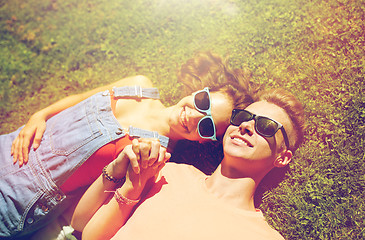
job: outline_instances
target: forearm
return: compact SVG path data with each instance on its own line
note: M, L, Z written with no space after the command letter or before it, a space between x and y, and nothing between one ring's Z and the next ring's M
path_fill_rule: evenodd
M84 229L82 233L83 239L91 240L96 239L109 239L116 234L116 233L128 220L133 209L135 204L130 204L122 202L118 202L114 196L108 203L102 206L98 210L87 224ZM126 198L131 199L139 199L140 197L141 191L136 189L131 186L131 184L125 183L117 192Z
M116 187L116 183L105 180L102 174L88 189L84 194L80 200L75 210L72 218L71 223L74 229L81 232L87 223L92 217L96 211L100 208L108 198L110 198L111 193L104 191L115 191Z
M152 85L150 80L143 76L133 76L131 77L127 77L107 85L93 89L89 91L82 93L68 96L37 112L37 114L44 116L46 120L60 112L68 108L73 106L91 96L95 94L106 90L110 90L114 87L118 87L134 85L139 85L143 87L151 87Z
M76 208L72 221L72 225L76 230L85 232L84 235L89 236L91 240L91 237L99 237L105 239L115 234L118 229L123 226L129 217L133 205L137 202L129 200L139 199L141 194L145 189L147 182L154 183L157 176L167 160L169 159L170 155L165 153L166 149L162 148L158 145L139 141L134 139L131 145L126 146L114 161L109 164L103 174L90 187L84 195ZM155 163L144 168L137 168L141 171L134 171L134 165L139 165L138 160L141 156L145 156L140 161L145 161L148 159L155 159ZM121 188L114 190L117 186L113 181L113 177L121 179L122 175L127 177ZM160 149L157 152L146 148L145 144ZM115 198L109 199L113 195L109 192L115 192ZM141 154L144 152L150 153L151 155ZM152 186L148 184L148 188Z
M58 113L66 109L75 105L83 100L87 98L86 94L75 94L77 95L72 95L64 98L52 104L47 107L42 109L35 114L37 114L43 116L44 119L47 120Z
M114 191L122 182L118 182L125 177L128 166L128 160L123 162L120 156L124 155L120 155L118 158L106 166L105 173L101 174L98 178L88 189L80 200L75 210L74 214L72 218L72 225L77 231L82 231L86 224L91 218L94 214L110 197L110 192ZM106 175L107 176L114 178L114 180L107 179Z

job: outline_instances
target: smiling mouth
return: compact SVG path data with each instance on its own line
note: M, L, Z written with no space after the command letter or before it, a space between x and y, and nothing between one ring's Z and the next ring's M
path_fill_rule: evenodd
M239 143L239 144L243 144L249 147L253 147L253 145L248 141L242 138L235 136L231 136L231 139Z
M186 114L186 110L184 106L183 108L180 115L180 122L184 129L185 127L186 131L189 131L187 125L188 121L187 120Z

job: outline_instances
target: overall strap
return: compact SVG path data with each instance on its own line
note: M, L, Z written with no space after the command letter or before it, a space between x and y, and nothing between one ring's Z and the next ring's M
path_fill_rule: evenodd
M122 97L127 97L146 98L158 99L160 98L159 93L157 88L142 88L141 86L135 85L137 86L131 86L117 87L113 88L114 96L115 97L117 98Z
M135 85L137 86L132 86L114 87L113 90L113 94L114 98L130 97L143 98L159 99L160 97L159 92L157 88L143 88L140 86ZM159 139L161 146L168 148L167 147L169 142L169 138L165 136L161 135L158 134L158 132L146 130L131 126L129 126L129 128L126 132L128 132L129 136L133 137L148 138L154 138ZM125 130L126 129L121 129L121 133L125 133ZM112 105L113 107L113 97L112 99ZM117 102L115 101L114 101L115 104Z
M161 146L167 148L169 142L169 138L165 136L161 135L158 134L158 132L141 129L136 127L130 126L129 129L129 136L133 137L150 138L154 138L159 139Z

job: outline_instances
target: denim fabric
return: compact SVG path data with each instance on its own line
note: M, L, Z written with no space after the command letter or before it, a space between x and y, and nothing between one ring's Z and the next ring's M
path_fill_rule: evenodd
M94 152L107 143L123 137L126 133L115 118L112 112L109 91L95 95L61 112L48 120L46 129L39 147L36 151L30 149L29 162L21 167L12 163L10 152L12 142L18 134L21 128L10 134L0 136L0 238L11 237L17 237L32 232L46 224L52 219L57 216L69 206L71 196L66 196L59 188L75 170L85 162ZM134 128L134 136L140 136L147 131ZM157 136L164 139L167 137Z
M125 86L127 87L113 88L113 92L114 97L127 97L146 98L159 99L159 93L157 89L155 88L143 88L139 86Z

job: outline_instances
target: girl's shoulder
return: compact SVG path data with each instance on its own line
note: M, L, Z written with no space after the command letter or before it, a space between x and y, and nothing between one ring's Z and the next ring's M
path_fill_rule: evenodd
M147 77L143 75L138 75L130 77L130 84L133 85L141 86L143 88L149 88L153 87L153 84L151 80Z

